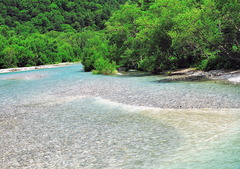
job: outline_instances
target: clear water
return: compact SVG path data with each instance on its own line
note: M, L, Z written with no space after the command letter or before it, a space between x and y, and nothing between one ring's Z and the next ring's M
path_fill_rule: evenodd
M158 83L164 77L158 76L99 76L83 72L80 64L59 68L0 74L0 168L93 168L144 168L148 169L175 168L193 168L240 169L240 86L210 82L186 82Z

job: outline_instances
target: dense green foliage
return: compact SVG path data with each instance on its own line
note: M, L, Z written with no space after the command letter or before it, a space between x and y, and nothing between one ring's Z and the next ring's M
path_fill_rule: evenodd
M105 32L110 48L109 53L105 53L100 55L115 61L120 65L129 68L144 70L158 73L162 70L189 67L196 67L207 70L211 69L232 68L240 68L240 4L239 0L184 0L180 1L174 0L161 0L151 1L143 0L136 4L127 3L109 19L106 25Z
M1 50L0 55L0 68L16 67L31 66L47 64L52 63L56 63L72 61L79 61L81 53L81 48L75 44L79 43L79 39L83 38L82 34L68 33L61 33L52 31L46 34L33 33L26 36L20 35L15 35L15 34L7 36L7 37L0 35L1 42L0 47Z
M111 11L116 10L120 4L125 2L125 0L55 0L7 0L0 0L0 62L0 68L28 66L38 65L70 61L77 61L81 60L81 54L85 44L93 32L87 30L97 31L103 29L106 21L110 16Z
M129 69L138 69L158 73L163 70L190 67L195 67L202 69L240 68L240 0L134 0L126 2L119 10L116 10L124 0L107 0L103 1L99 0L90 1L64 0L41 0L28 2L28 0L9 0L0 2L1 13L0 18L0 23L5 26L0 26L0 67L7 67L29 65L34 65L66 61L82 60L85 70L88 71L95 69L95 73L99 73L108 74L114 72L118 66L123 66ZM114 14L110 17L111 10L114 10Z
M38 32L43 33L53 30L66 32L73 31L77 30L78 31L86 27L90 27L91 26L97 29L101 29L104 28L104 22L109 18L111 10L115 10L119 7L119 3L124 3L126 0L40 0L1 0L0 3L1 18L0 20L1 24L4 24L11 28L15 28L17 32L18 31L26 31L26 33L38 31Z

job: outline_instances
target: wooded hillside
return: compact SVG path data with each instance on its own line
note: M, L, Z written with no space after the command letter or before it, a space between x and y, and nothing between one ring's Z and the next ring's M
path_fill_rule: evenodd
M0 45L0 67L8 67L49 63L67 61L81 60L85 67L86 72L95 69L99 72L108 74L112 72L119 66L123 66L129 69L138 69L158 73L164 70L174 69L186 67L195 67L206 70L227 68L225 69L240 68L240 2L236 0L138 0L126 2L122 0L93 1L61 0L36 0L32 1L22 0L10 0L8 1L2 1L0 6L1 10ZM120 4L125 4L118 10Z
M70 61L79 61L81 57L82 44L87 35L87 34L80 33L90 29L94 31L104 29L106 20L110 17L112 11L117 10L121 4L126 0L46 0L0 0L0 68L37 65L61 62Z

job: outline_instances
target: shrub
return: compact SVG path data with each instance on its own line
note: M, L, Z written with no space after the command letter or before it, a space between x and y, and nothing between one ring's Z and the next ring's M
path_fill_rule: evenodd
M237 68L237 67L234 61L233 60L229 60L229 59L223 56L213 55L215 56L210 56L210 57L201 61L198 67L198 69L205 70L222 69L226 69Z
M93 74L101 74L108 75L117 73L117 72L116 68L118 67L115 62L110 62L109 59L101 57L99 57L94 63L95 70L93 70Z

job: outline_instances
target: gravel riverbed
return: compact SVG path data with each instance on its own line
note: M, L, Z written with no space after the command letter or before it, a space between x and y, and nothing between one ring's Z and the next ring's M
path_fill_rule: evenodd
M82 96L98 97L120 103L137 106L142 106L164 108L182 109L191 108L240 108L240 89L239 84L234 85L230 84L221 84L225 81L219 81L219 79L238 79L238 73L226 73L218 72L218 76L213 72L207 74L200 72L193 71L195 72L188 71L183 74L184 78L178 78L183 75L168 76L154 76L147 74L132 73L119 76L113 76L91 75L91 71L87 73L78 71L76 72L72 72L72 75L65 75L69 77L63 77L65 72L56 72L52 68L53 72L49 74L42 71L37 72L33 71L6 75L0 77L7 84L14 80L31 83L32 87L37 89L36 90L40 92L32 97L37 97L39 93L44 93L49 96L60 97L58 98ZM185 77L203 77L207 76L215 80L209 81L200 80L194 81L185 81ZM18 95L17 98L9 97L14 100L23 101L27 98L22 95ZM6 99L2 101L8 104L8 100ZM23 89L29 87L22 85ZM54 79L50 79L53 73ZM167 81L172 78L174 80Z
M211 168L216 165L219 169L228 168L237 168L240 164L239 159L240 153L238 142L239 138L240 110L240 89L238 85L213 81L166 81L166 76L155 76L132 73L127 75L113 76L94 75L82 71L82 66L79 64L56 68L0 74L0 168L75 168L92 169L105 168L109 169L122 168L141 168L145 169L168 168Z

